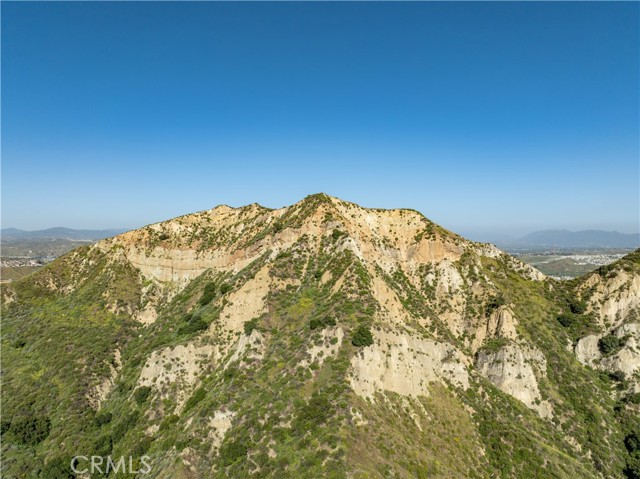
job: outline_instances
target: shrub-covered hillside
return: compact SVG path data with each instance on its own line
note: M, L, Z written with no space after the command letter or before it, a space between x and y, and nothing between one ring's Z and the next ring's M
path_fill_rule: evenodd
M438 226L413 210L372 210L320 194L283 209L270 210L255 204L236 209L223 206L156 224L70 252L34 274L2 289L2 478L75 478L70 459L76 455L105 457L103 469L90 477L136 477L121 470L106 472L107 458L130 457L139 477L160 478L635 478L640 477L640 329L640 251L573 282L557 282L489 245L472 243Z

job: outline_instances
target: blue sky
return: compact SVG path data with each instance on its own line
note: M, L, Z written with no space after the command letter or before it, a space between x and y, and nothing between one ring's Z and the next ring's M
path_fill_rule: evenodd
M32 229L62 225L81 228L134 227L224 203L236 206L256 202L273 208L291 204L312 193L322 191L370 207L411 207L448 228L464 233L523 233L543 228L639 230L640 209L639 134L639 3L160 3L2 2L2 226Z

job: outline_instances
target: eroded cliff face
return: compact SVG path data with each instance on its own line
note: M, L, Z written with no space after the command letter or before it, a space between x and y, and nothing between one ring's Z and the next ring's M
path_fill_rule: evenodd
M217 348L210 345L198 345L195 341L184 345L178 345L174 347L167 347L153 352L143 366L138 381L138 385L152 387L161 399L171 398L175 400L179 411L197 383L201 372L206 368L209 363L219 361L221 355Z
M537 377L546 377L546 360L541 351L530 347L511 344L494 351L480 351L476 358L476 367L481 375L485 377L501 390L522 402L530 408L536 410L541 417L548 418L552 416L552 408L548 401L542 400Z
M121 261L126 261L168 298L177 294L193 281L210 271L225 275L236 274L255 262L263 261L263 266L236 289L217 301L220 320L210 324L208 333L215 341L219 356L224 356L240 338L243 324L268 313L267 297L297 283L295 276L285 280L273 274L273 264L280 255L297 251L304 237L304 247L310 255L326 254L328 243L332 243L333 254L350 254L362 267L369 280L366 288L376 305L374 316L385 327L376 333L376 344L352 360L351 385L361 396L371 396L379 390L411 395L428 394L428 383L443 379L466 388L468 381L466 367L472 367L475 354L486 341L502 338L512 340L519 338L516 328L518 320L508 305L499 305L490 312L482 305L500 293L483 267L483 258L501 262L529 280L544 281L544 275L504 254L491 245L474 244L433 224L417 212L408 210L371 210L330 197L322 196L314 201L272 211L255 204L242 208L220 207L153 225L99 242L94 248ZM550 410L542 409L531 371L522 365L522 371L508 371L528 378L525 386L507 386L504 380L493 381L502 389L545 416L550 415ZM332 292L337 295L350 287L347 271L338 276L325 270L319 282L332 284ZM158 316L156 308L162 303L157 294L142 307L135 317L145 324L152 324ZM418 339L419 332L408 333L402 329L413 322L430 331L431 339ZM490 359L492 369L499 368L507 356L498 355ZM149 374L143 371L139 384L147 384ZM443 328L433 328L434 318L442 322ZM462 347L450 344L451 333ZM417 299L422 303L414 308L407 304ZM485 359L480 373L487 375ZM156 370L158 378L169 375ZM196 387L187 381L187 390ZM530 386L531 393L523 393Z
M583 279L577 289L577 294L586 299L587 313L594 317L599 327L599 332L581 337L577 340L574 349L578 361L593 368L615 375L622 375L629 382L631 390L640 390L640 273L635 262L627 258L620 263L601 268ZM638 251L631 256L638 256Z
M454 385L465 389L469 387L468 370L469 360L454 347L447 343L424 339L409 334L397 332L380 331L375 333L375 343L352 358L350 384L355 393L365 398L373 398L376 392L390 391L405 396L428 396L430 383L447 381Z
M580 288L580 292L588 296L588 310L595 313L601 327L608 329L612 329L628 321L630 317L640 320L638 313L640 309L640 275L633 271L628 271L622 268L615 268L602 273L596 272L590 275Z
M342 232L344 236L340 250L351 250L361 261L377 266L390 275L399 268L417 282L422 267L429 264L440 265L443 276L443 288L448 290L461 282L450 266L471 248L478 256L498 258L508 261L520 271L535 280L543 280L545 276L533 268L517 261L490 245L476 245L436 225L417 212L410 210L372 210L323 195L321 200L310 206L304 202L277 210L270 210L254 204L240 209L223 206L152 225L98 242L94 248L125 258L147 278L164 283L173 283L179 288L208 270L238 272L268 251L272 259L282 251L288 250L303 237L308 236L316 240L315 248L318 252L319 239L335 230Z
M310 254L322 255L328 241L333 241L335 254L350 253L361 265L371 280L367 287L376 304L375 317L386 327L376 333L376 344L352 359L351 383L355 393L371 398L375 392L391 391L410 396L427 395L429 382L445 380L462 387L468 387L468 367L472 367L475 353L486 341L498 338L518 340L515 315L509 307L501 306L485 315L480 311L469 315L469 308L477 307L499 292L481 265L483 257L501 261L529 280L544 281L544 275L504 254L491 245L474 244L433 224L417 212L408 210L371 210L330 197L324 197L312 206L301 204L272 211L254 204L243 208L220 207L157 224L97 243L95 248L127 261L146 278L171 295L176 294L207 271L233 275L261 259L266 261L263 267L240 287L220 301L220 319L208 328L212 337L229 339L216 341L222 357L239 340L244 323L267 313L267 296L282 287L271 273L273 261L282 253L296 250L302 237ZM482 355L480 374L487 376L501 389L547 418L551 409L541 405L532 369L522 361L514 365L510 351L487 358ZM349 287L347 276L334 277L325 272L320 282L331 281L335 295ZM407 333L402 329L414 320L423 328L431 328L432 339L419 339L419 332ZM148 325L158 316L152 301L136 317ZM407 305L414 294L426 304L416 311ZM524 376L525 380L498 378L498 368L505 368L505 375ZM433 316L437 316L446 329L432 330ZM464 345L461 350L445 338L450 334Z
M639 383L637 375L640 371L640 323L627 323L613 329L609 334L589 335L579 339L575 347L576 357L581 363L597 369L611 373L622 372L626 378L632 381L637 389ZM603 352L600 343L607 336L612 336L618 339L619 345L609 354Z
M411 270L421 263L446 259L458 259L463 251L465 240L434 225L417 212L406 210L370 210L333 198L328 198L309 211L303 203L273 211L254 204L243 208L220 207L156 224L99 242L95 246L102 251L119 252L147 278L166 283L173 282L179 287L194 279L208 269L237 272L269 250L273 258L280 252L289 249L304 235L317 239L337 228L346 234L342 248L353 251L359 258L378 265L385 271L389 272L399 265L405 270Z

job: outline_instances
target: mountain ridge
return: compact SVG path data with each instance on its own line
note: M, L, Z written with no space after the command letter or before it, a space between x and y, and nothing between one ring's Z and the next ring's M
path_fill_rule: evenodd
M312 195L291 206L273 210L254 204L238 208L222 206L149 225L72 251L31 276L2 289L3 325L3 477L51 477L52 467L62 469L74 453L106 455L148 454L153 464L149 477L381 477L628 477L636 458L623 445L640 425L633 394L638 385L637 323L640 306L640 252L569 283L556 282L493 246L471 242L439 226L414 210L369 209L322 194Z
M75 229L64 227L53 227L47 229L27 231L15 228L4 228L0 230L0 237L5 241L15 239L37 239L46 238L63 239L86 240L98 240L117 235L128 230L122 229L102 229L98 230L82 229Z

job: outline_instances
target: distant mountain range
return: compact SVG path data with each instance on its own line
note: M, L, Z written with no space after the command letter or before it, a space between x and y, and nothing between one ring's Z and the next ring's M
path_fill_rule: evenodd
M49 239L58 239L81 240L93 241L111 237L122 233L128 230L121 229L85 230L79 230L63 227L56 227L42 230L29 231L13 228L0 229L0 235L3 241L8 240Z
M614 231L589 230L574 232L566 230L546 230L531 233L517 240L498 242L498 246L505 248L522 247L576 248L611 248L634 249L640 247L640 234L626 234Z

